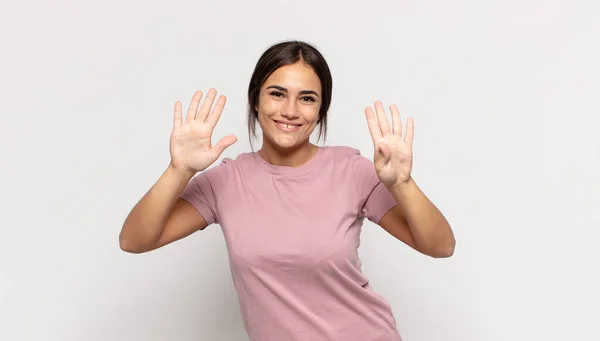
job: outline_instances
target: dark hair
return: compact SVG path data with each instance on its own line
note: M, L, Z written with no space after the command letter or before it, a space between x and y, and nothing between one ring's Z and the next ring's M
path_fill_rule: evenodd
M303 41L292 40L277 43L269 47L258 60L253 73L251 77L248 89L248 130L251 146L252 144L252 137L256 137L256 122L258 119L258 113L256 109L259 101L260 88L271 74L282 66L294 64L299 61L303 61L307 65L311 67L320 79L322 91L321 98L321 104L317 124L319 124L319 132L318 136L319 140L323 137L325 139L327 131L327 114L331 102L332 90L332 78L330 70L326 61L322 54L313 46Z

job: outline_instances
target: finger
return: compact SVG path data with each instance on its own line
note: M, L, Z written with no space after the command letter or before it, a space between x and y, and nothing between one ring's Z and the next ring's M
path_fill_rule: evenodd
M226 148L237 142L237 137L234 135L230 135L223 137L213 148L213 150L215 158L218 158Z
M190 105L188 109L188 111L186 115L186 122L189 122L195 119L200 101L203 95L202 91L197 90L194 94L191 100Z
M196 119L201 121L202 122L206 121L206 119L208 116L212 107L217 92L215 88L211 88L208 92L206 97L197 115Z
M177 101L176 101L174 109L174 127L177 127L182 125L182 106L181 102Z
M402 125L401 116L397 107L395 104L391 104L393 105L390 105L390 110L392 114L392 125L393 133L394 135L402 137Z
M369 107L368 106L365 110L365 114L367 119L368 126L374 145L380 138L381 140L382 136L380 128L374 113L373 114L373 110Z
M377 120L378 120L381 132L384 136L390 133L390 126L387 119L382 103L380 101L376 101L375 104L375 108L377 115Z
M414 119L409 117L407 120L407 126L406 133L404 138L404 142L411 146L412 146L413 142L414 130Z
M218 121L220 117L226 102L226 96L222 95L218 98L216 105L208 117L206 121L209 124L214 127Z

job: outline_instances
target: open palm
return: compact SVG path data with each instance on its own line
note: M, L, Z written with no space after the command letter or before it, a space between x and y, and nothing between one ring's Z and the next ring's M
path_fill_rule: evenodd
M171 163L175 168L191 172L196 172L204 170L217 160L223 151L228 147L237 141L237 137L233 135L229 135L221 139L217 144L213 146L211 141L213 132L223 110L226 101L226 97L221 95L218 99L216 105L212 108L216 95L216 89L210 89L205 100L198 111L200 101L203 95L202 91L198 91L194 94L184 122L182 116L182 105L178 100L175 105L173 130L170 139L170 143Z
M408 118L407 123L406 132L403 137L403 132L401 119L399 111L396 105L391 105L390 108L392 115L392 128L389 124L382 103L376 100L375 105L376 116L370 107L365 108L365 112L371 136L373 140L375 152L374 157L374 165L380 181L387 186L408 182L411 176L413 162L412 143L413 145L414 123L413 118Z

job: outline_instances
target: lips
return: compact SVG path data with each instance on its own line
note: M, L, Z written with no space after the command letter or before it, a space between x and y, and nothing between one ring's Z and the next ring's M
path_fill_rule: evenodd
M274 121L276 126L282 130L288 132L290 132L298 130L302 125L300 124L290 124L275 120Z

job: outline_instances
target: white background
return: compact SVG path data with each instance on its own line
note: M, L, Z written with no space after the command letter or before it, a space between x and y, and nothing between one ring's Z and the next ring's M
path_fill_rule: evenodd
M246 88L255 63L266 47L283 39L301 39L318 46L330 64L335 82L327 145L350 145L371 159L373 148L362 109L377 100L398 105L404 117L415 117L415 180L451 222L457 241L454 257L435 260L417 253L367 221L360 250L364 271L377 291L391 302L400 332L407 341L456 340L598 340L599 303L600 153L598 1L432 1L370 1L363 3L324 1L53 1L28 1L3 2L0 8L0 141L1 145L0 340L246 340L233 286L222 232L217 225L154 252L134 256L120 251L117 237L127 213L168 166L173 103L180 99L186 108L194 91L216 87L229 100L215 133L216 139L233 132L240 140L221 156L230 157L250 150L245 126Z

